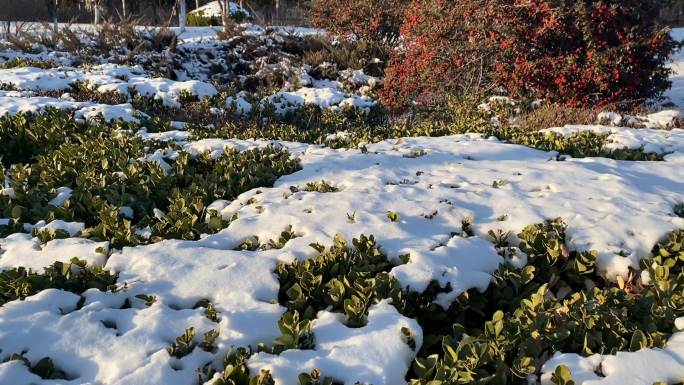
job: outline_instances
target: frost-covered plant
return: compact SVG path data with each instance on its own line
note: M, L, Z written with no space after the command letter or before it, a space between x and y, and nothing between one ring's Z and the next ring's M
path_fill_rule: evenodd
M388 211L386 215L388 219L392 222L396 222L400 220L401 219L400 215L395 212L391 211Z
M196 332L194 327L189 327L191 328L186 329L182 335L178 336L175 340L167 349L170 355L177 358L181 358L191 353L197 345L194 339Z
M576 385L572 378L572 374L570 370L567 366L563 365L559 365L554 371L551 377L551 383L555 385Z
M215 342L219 335L218 330L211 330L204 333L203 336L202 341L198 343L195 341L196 331L194 327L190 327L184 331L184 333L176 338L167 349L168 353L172 356L177 358L181 358L191 353L197 347L209 352L215 351L217 348Z
M281 335L275 339L271 349L265 349L272 353L276 354L289 349L313 349L314 345L314 336L311 330L311 320L305 319L301 319L299 312L295 310L286 312L278 322L278 325Z
M684 218L684 202L678 202L678 203L674 205L673 210L675 214L676 215L680 217Z
M243 347L236 348L232 345L228 350L224 359L224 369L219 374L218 378L210 383L213 385L244 385L249 384L250 379L249 374L249 370L246 364L247 359L252 355L251 349L241 348ZM204 377L211 378L214 372L210 366Z
M528 264L535 266L542 281L567 284L576 287L582 285L587 275L595 273L595 268L597 252L586 252L568 251L565 245L565 233L567 226L561 219L548 220L543 224L530 225L524 228L518 237L521 241L518 247L528 256Z

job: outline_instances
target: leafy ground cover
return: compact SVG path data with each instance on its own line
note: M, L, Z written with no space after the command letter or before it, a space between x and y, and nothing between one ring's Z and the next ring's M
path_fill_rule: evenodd
M613 113L528 106L509 99L449 100L443 110L392 119L374 99L375 87L383 84L374 60L360 60L378 47L329 44L323 37L246 25L243 35L217 40L211 28L195 29L180 37L128 30L135 45L106 47L107 32L40 38L4 42L0 75L0 165L4 176L0 204L0 383L23 384L426 384L546 384L681 383L684 378L684 138L676 110Z

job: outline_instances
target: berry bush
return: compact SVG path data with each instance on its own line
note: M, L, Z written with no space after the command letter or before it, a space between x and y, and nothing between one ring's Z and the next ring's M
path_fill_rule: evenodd
M394 41L399 35L399 29L402 23L404 10L411 0L313 0L311 7L311 21L317 27L324 28L332 33L346 35L353 35L363 40L376 41Z
M407 8L401 29L402 49L396 50L387 74L383 96L386 103L395 110L413 103L430 105L439 104L448 95L469 95L495 92L522 99L543 99L571 106L600 105L615 103L634 104L660 95L669 87L667 62L669 55L677 46L666 28L659 24L657 17L660 1L612 1L488 0L474 1L416 0Z

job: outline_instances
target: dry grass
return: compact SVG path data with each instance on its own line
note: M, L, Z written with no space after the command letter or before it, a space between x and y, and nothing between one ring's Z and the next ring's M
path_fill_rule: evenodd
M521 115L516 120L516 124L534 131L571 124L582 125L597 124L597 115L602 111L606 111L606 108L576 108L554 104L546 104Z
M8 42L11 47L24 52L35 52L45 48L58 51L67 52L85 58L102 55L108 55L114 52L119 53L135 54L147 51L155 51L159 52L167 49L171 50L175 49L178 41L176 34L166 27L158 28L139 28L140 20L129 18L115 24L109 20L99 25L93 30L84 30L70 24L54 31L51 25L43 24L41 28L31 31L22 31L7 38Z
M308 47L302 53L302 62L310 65L314 68L320 68L323 63L331 63L337 65L337 69L363 69L365 73L374 76L384 76L384 70L389 59L390 48L381 44L363 41L352 42L344 40L336 44L325 38L317 37L307 39L307 43Z
M114 105L126 103L128 101L128 97L117 92L111 91L112 92L101 93L95 90L88 88L84 83L78 83L72 87L72 89L67 91L70 97L77 102L90 102L104 104ZM42 91L40 92L34 92L34 96L39 96L59 98L66 92L64 91Z

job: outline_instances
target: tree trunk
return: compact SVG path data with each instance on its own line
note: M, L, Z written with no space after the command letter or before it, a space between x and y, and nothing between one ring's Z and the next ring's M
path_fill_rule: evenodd
M224 27L224 32L229 32L233 27L230 9L230 0L217 0L220 7L222 23Z
M199 0L195 0L195 9L199 8L200 7L199 2Z
M46 4L49 15L53 24L53 32L58 32L58 0L46 0Z
M54 11L52 17L53 15L53 27L54 33L57 33L59 31L58 18L58 0L54 0Z
M15 5L14 0L10 0L9 3L9 8L7 14L6 24L5 29L6 36L9 36L12 31L12 22L15 18Z
M122 18L125 19L126 19L127 15L126 2L126 0L121 0L122 4Z
M186 0L179 0L180 4L179 9L179 23L180 31L181 33L185 32L186 22L186 15L187 11L186 6Z
M100 5L98 0L94 1L94 23L95 25L99 25L100 23Z

